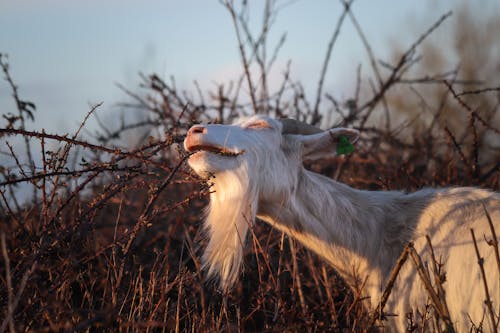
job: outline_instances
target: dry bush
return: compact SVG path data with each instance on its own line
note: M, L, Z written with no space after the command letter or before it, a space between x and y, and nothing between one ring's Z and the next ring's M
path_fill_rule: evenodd
M247 5L237 9L231 1L224 3L233 20L241 53L242 75L228 86L220 85L215 91L203 92L196 85L193 92L178 91L173 78L168 82L154 74L141 76L141 93L123 88L132 99L127 105L141 112L140 121L132 122L123 121L113 128L101 123L100 131L84 139L81 133L87 119L97 114L99 105L91 109L76 133L67 136L26 130L26 123L36 117L35 105L21 98L9 73L6 56L0 57L4 75L12 89L17 108L14 113L6 114L0 132L3 156L8 162L1 167L0 192L0 238L2 257L0 268L0 331L258 331L358 331L370 325L370 318L355 291L349 290L332 268L279 232L262 223L254 227L245 258L244 276L231 293L221 294L214 285L206 281L198 258L205 242L200 225L210 189L190 172L185 163L186 155L179 146L191 123L215 121L227 122L238 116L257 112L279 117L291 117L326 126L338 124L357 128L364 134L356 153L348 157L314 164L310 168L358 188L412 190L426 186L471 185L500 190L499 147L487 143L486 137L499 139L499 125L490 120L498 118L498 90L476 82L474 97L488 102L475 103L458 80L458 72L427 76L424 83L432 82L435 89L425 95L417 94L423 103L434 103L444 96L459 118L466 120L461 133L445 120L445 111L437 110L440 126L419 119L414 111L410 120L394 126L393 122L403 116L398 110L402 104L395 93L400 87L417 90L423 82L406 80L405 73L420 60L416 49L449 15L445 15L419 37L383 72L347 2L328 46L315 98L306 97L301 83L293 81L287 68L281 87L276 91L269 91L267 76L276 59L281 43L268 53L267 36L278 7L275 1L268 1L261 30L254 36L246 19ZM375 78L362 78L358 72L358 85L351 99L339 102L322 89L333 46L346 19L356 25L369 54ZM373 82L371 93L361 93L361 85ZM122 144L131 137L137 137L138 147ZM16 138L20 139L15 146L6 144Z

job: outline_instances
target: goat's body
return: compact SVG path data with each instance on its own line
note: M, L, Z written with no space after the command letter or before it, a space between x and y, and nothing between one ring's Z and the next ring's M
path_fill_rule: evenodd
M419 217L412 240L417 251L432 273L432 259L426 236L430 238L437 261L443 264L443 270L446 274L446 279L443 285L446 301L452 321L457 332L469 331L473 324L477 326L482 325L485 332L494 332L485 303L486 297L483 280L470 229L474 230L480 255L484 258L484 269L491 300L497 310L500 302L500 268L496 263L494 248L486 243L493 238L485 212L487 210L497 231L500 231L500 194L473 188L451 188L437 191ZM401 316L413 309L414 321L419 323L422 319L415 312L425 313L425 304L430 303L428 293L421 291L425 289L413 263L408 262L399 274L393 295L405 295L405 297L392 297L388 309ZM407 322L399 318L400 327ZM432 328L428 331L436 331Z
M415 248L425 262L432 263L425 235L430 237L437 259L443 262L447 281L443 284L450 313L459 332L471 325L467 313L475 324L482 322L487 328L489 323L486 315L484 287L470 232L471 227L477 236L480 253L488 261L494 261L486 264L489 289L497 292L491 295L494 304L499 304L499 272L496 265L492 247L485 242L483 235L491 240L491 232L484 212L483 203L500 230L500 196L489 191L473 188L426 189L410 194L392 191L382 192L360 191L305 170L296 191L301 193L299 201L295 195L289 202L279 200L271 204L267 201L257 209L257 216L288 234L331 263L346 281L355 289L363 286L362 293L369 297L372 310L376 308L394 265L408 242L412 240ZM399 316L389 319L388 328L403 332L406 328L407 322L405 314L412 310L416 322L421 319L415 312L425 313L429 300L414 265L409 260L400 271L385 311Z
M219 275L222 287L230 287L237 279L243 256L243 248L248 229L254 222L256 216L288 234L331 263L353 289L360 289L362 296L368 296L371 310L376 308L394 265L407 243L411 241L424 262L431 266L432 262L426 235L430 238L437 260L442 263L447 276L443 286L451 318L458 332L466 331L474 325L484 324L485 331L492 331L484 302L486 298L481 274L470 230L474 229L485 269L491 299L497 311L500 303L499 268L495 260L494 249L486 243L492 237L485 210L489 212L496 229L500 233L500 194L474 188L425 189L411 194L393 191L375 192L358 190L304 169L302 160L334 155L341 141L355 142L358 134L355 130L335 129L319 133L309 127L306 134L287 134L286 129L290 123L258 116L231 126L220 125L192 126L185 140L185 149L193 153L188 163L202 177L216 176L205 223L210 239L204 255L204 262L210 275ZM428 295L411 260L407 260L400 272L384 311L398 315L387 322L388 331L404 332L406 327L406 313L413 310L413 319L421 328L428 324L419 316L425 314Z

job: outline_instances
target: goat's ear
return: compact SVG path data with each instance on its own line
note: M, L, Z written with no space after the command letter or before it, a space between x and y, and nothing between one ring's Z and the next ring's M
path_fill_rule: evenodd
M352 144L358 140L359 136L359 131L353 129L341 128L335 128L317 134L309 135L297 135L296 137L302 144L302 156L303 160L315 160L323 158L326 158L352 151Z

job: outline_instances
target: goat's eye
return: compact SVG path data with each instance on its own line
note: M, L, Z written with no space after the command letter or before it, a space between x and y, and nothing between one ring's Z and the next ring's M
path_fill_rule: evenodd
M265 120L261 120L259 121L253 122L247 125L247 128L252 129L264 129L271 128L271 127L268 122L264 121Z

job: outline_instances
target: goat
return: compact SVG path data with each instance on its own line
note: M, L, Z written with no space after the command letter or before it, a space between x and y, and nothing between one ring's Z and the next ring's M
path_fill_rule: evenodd
M360 281L364 282L363 294L369 298L371 310L376 308L394 265L408 242L413 242L415 249L424 261L431 262L426 235L430 238L436 258L441 258L447 273L443 287L453 323L459 332L471 327L471 322L489 324L486 312L483 283L470 232L472 227L477 235L479 251L484 258L484 268L492 302L497 308L500 303L499 272L492 247L488 245L487 239L491 239L491 232L485 213L486 209L498 231L500 226L500 194L477 188L424 189L411 194L395 191L367 191L355 189L304 168L303 161L334 156L341 138L353 143L358 139L359 131L343 128L336 128L325 131L290 119L275 119L261 115L238 121L232 125L194 125L189 129L184 142L184 149L191 154L187 163L199 176L214 184L204 224L208 232L209 241L202 259L209 276L218 276L222 288L229 288L236 282L242 264L243 250L248 231L257 217L294 238L331 264L351 287L360 287ZM406 331L406 313L424 309L429 299L414 266L410 261L401 268L385 308L386 312L397 314L386 323L388 330Z

